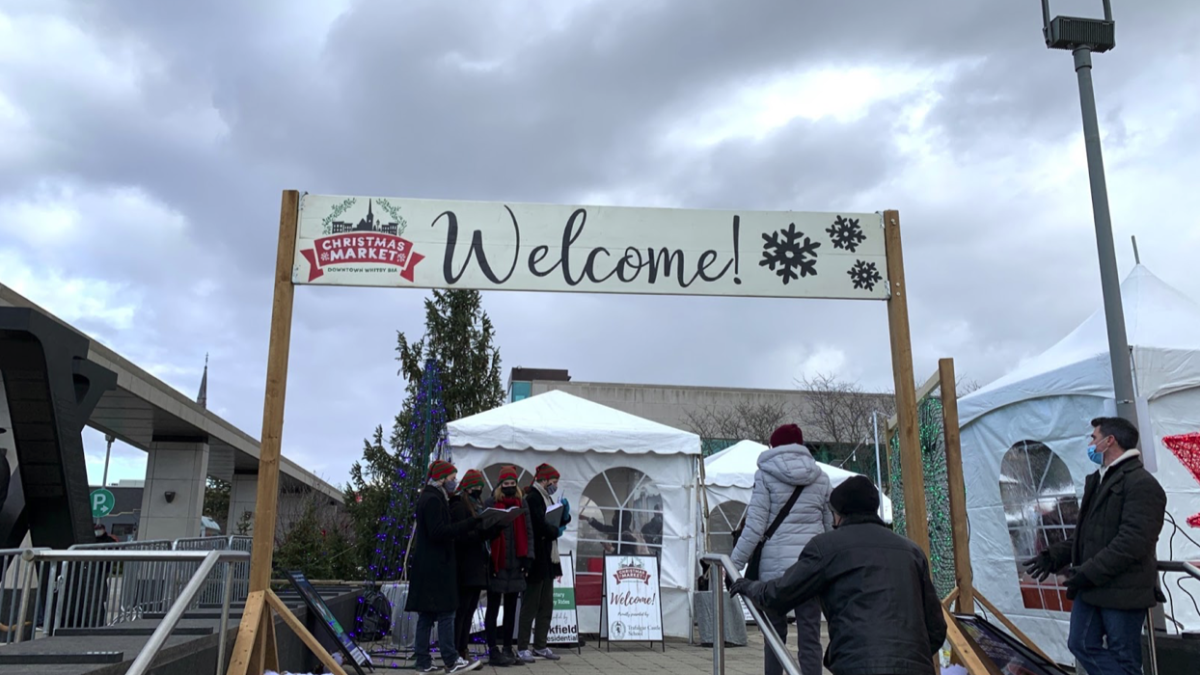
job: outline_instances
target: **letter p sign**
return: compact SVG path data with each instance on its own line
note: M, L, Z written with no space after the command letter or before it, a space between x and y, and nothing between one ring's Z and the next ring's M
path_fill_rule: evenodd
M115 497L109 490L102 488L92 492L90 496L92 516L94 518L100 518L109 515L115 506Z

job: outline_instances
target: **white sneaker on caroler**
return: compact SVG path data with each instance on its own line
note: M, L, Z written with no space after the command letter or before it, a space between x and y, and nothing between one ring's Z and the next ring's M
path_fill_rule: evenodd
M533 654L538 657L549 660L555 661L560 660L559 656L555 654L547 647L543 649L538 650L538 649L533 650Z

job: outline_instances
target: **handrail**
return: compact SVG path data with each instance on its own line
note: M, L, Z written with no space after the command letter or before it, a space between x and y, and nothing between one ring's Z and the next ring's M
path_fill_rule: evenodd
M199 566L127 671L125 675L142 675L149 670L151 664L216 565L226 563L226 581L222 611L218 651L218 663L223 664L226 647L231 582L230 564L250 561L250 552L230 550L192 551L164 550L64 550L26 549L21 556L27 563L35 561L58 562L100 561L125 562L200 561ZM32 574L28 574L21 598L22 621L27 608Z
M708 565L709 583L713 598L714 609L713 620L714 625L713 646L713 675L724 675L724 593L726 576L735 581L742 577L727 555L719 554L706 554L701 557L702 562L715 563ZM801 675L800 667L796 659L788 650L784 641L780 639L770 622L755 604L744 597L743 602L762 632L768 646L781 664L787 675Z
M1147 610L1146 624L1148 641L1148 660L1151 675L1158 675L1156 635L1154 610L1158 607L1153 607ZM1166 572L1187 574L1200 581L1200 568L1187 561L1160 560L1156 562L1157 572L1161 573Z

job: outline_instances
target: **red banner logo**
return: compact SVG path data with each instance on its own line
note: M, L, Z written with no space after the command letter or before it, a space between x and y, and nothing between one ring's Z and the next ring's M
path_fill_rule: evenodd
M414 268L425 256L413 251L413 243L399 236L377 232L363 233L350 232L319 238L314 241L314 248L299 251L310 264L309 282L324 276L324 267L352 263L376 264L397 267L402 278L409 282L414 282Z
M648 585L652 576L644 569L633 567L625 567L617 570L614 575L616 582L620 583L624 581L640 581Z

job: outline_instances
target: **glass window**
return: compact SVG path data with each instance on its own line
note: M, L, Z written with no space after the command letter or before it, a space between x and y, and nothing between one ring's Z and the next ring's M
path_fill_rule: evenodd
M1070 610L1070 603L1065 596L1065 590L1054 575L1039 583L1026 573L1021 563L1071 536L1079 515L1079 505L1070 471L1048 446L1040 442L1025 440L1014 444L1003 457L1000 474L1000 488L1009 532L1017 564L1024 607L1066 612Z
M748 505L738 501L728 501L711 510L708 520L710 552L718 554L731 555L735 544L732 533L737 527L744 515Z
M637 555L660 555L663 533L663 500L660 492L648 476L634 469L622 467L607 470L591 480L584 490L578 513L576 562L578 603L582 605L599 605L602 591L603 558L606 553Z

